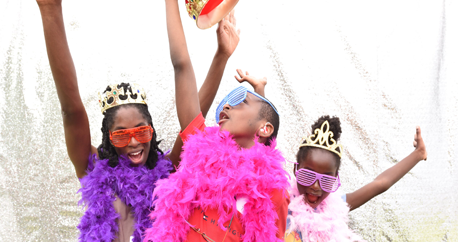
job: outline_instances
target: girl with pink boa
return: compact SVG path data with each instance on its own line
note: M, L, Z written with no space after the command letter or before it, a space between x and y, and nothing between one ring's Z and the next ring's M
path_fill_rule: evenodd
M374 181L351 193L341 196L335 193L340 185L340 179L338 173L342 151L342 146L337 143L341 133L340 120L336 117L322 116L312 126L313 134L303 141L297 154L297 164L295 168L295 177L292 181L292 187L290 191L291 200L285 237L285 242L320 241L364 241L348 227L348 212L359 207L373 198L387 190L400 179L421 160L426 160L427 154L425 145L421 136L421 130L417 126L414 144L415 150L408 156L378 176Z

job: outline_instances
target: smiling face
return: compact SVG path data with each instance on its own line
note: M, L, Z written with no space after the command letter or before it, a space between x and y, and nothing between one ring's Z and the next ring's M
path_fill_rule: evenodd
M219 125L221 130L229 131L236 141L241 147L247 148L251 147L254 143L253 139L258 130L264 126L268 122L264 119L259 119L259 112L261 108L263 101L257 97L250 93L247 93L247 96L245 100L239 104L233 107L227 104L224 106L223 110L220 114L220 118Z
M311 148L307 153L304 159L299 162L298 169L304 168L318 173L332 176L336 177L338 168L338 162L334 154L330 152L323 149L317 148ZM304 202L308 204L313 208L315 208L330 194L322 190L319 184L318 179L315 183L310 186L304 186L298 183L297 184L300 195L304 195Z
M114 118L113 124L110 128L111 133L112 132L124 129L128 129L135 128L141 126L148 126L149 124L137 108L133 107L126 106L118 109ZM148 158L149 153L151 146L151 141L145 143L141 143L137 141L133 136L128 145L124 147L115 147L116 152L118 155L122 155L126 156L131 160L132 164L136 166L145 164Z

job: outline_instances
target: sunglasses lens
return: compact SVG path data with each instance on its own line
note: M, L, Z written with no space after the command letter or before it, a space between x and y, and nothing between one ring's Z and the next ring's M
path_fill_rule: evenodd
M216 110L215 117L216 122L218 123L220 114L224 108L224 106L227 102L230 106L235 106L239 104L246 98L247 90L245 87L241 86L233 90L221 101Z
M337 188L337 181L336 183L337 178L336 177L326 176L322 176L320 180L320 185L323 190L327 192L334 192Z
M228 99L228 101L229 105L234 106L238 105L239 104L244 100L245 100L247 93L247 89L242 87L239 87L229 94Z
M152 131L150 127L148 126L142 126L144 127L139 127L138 130L134 131L134 135L138 142L139 141L141 143L145 143L150 141L152 138Z
M304 169L301 169L296 172L296 176L298 183L304 186L309 186L313 184L315 182L316 178L316 174L308 171Z
M115 147L123 147L127 146L130 140L130 135L129 133L125 133L121 131L117 131L112 133L112 142Z

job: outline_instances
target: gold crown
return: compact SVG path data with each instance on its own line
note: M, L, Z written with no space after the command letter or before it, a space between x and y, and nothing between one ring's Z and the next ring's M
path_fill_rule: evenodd
M108 109L117 106L125 104L129 104L134 103L147 105L146 100L146 95L144 89L137 84L128 84L127 88L130 87L133 93L131 93L128 88L126 94L123 87L118 88L118 84L109 85L112 91L107 91L102 94L98 93L99 99L99 103L101 110L102 114Z
M332 131L329 131L329 124L327 120L322 124L321 129L315 129L314 134L311 135L303 140L302 144L298 147L305 147L305 146L321 148L332 152L336 154L340 157L341 157L342 147L340 144L336 144L336 141L332 138L334 135ZM333 144L329 144L329 139L332 143ZM338 150L336 149L339 148Z
M225 17L235 6L239 0L186 0L186 8L189 16L195 20L198 28L202 29L206 29L211 27Z

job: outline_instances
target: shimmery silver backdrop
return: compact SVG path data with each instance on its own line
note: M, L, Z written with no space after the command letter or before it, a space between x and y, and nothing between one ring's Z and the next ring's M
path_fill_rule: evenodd
M236 68L241 68L255 75L268 77L267 95L282 113L279 137L280 149L293 162L298 143L312 122L325 113L341 117L343 129L342 142L345 148L341 174L343 192L351 192L374 179L380 173L410 153L416 125L421 125L429 154L428 160L421 162L390 190L350 214L352 227L369 241L458 241L458 142L458 28L457 1L355 1L240 1L236 9L237 23L242 30L240 45L228 64L215 104L238 83L233 78ZM59 104L47 59L39 9L33 0L1 0L0 5L0 71L2 91L0 98L0 241L76 241L78 233L76 226L83 211L77 207L79 184L66 151ZM81 94L89 116L94 146L101 142L101 116L97 103L97 93L113 82L137 82L144 86L150 102L149 108L164 149L169 149L179 129L174 102L173 70L169 59L163 1L64 1L64 16L68 39L78 74ZM203 82L216 48L215 28L203 32L182 12L189 48L199 84ZM208 116L207 124L214 124L214 105ZM179 0L183 9L185 0ZM289 163L285 168L292 172Z

